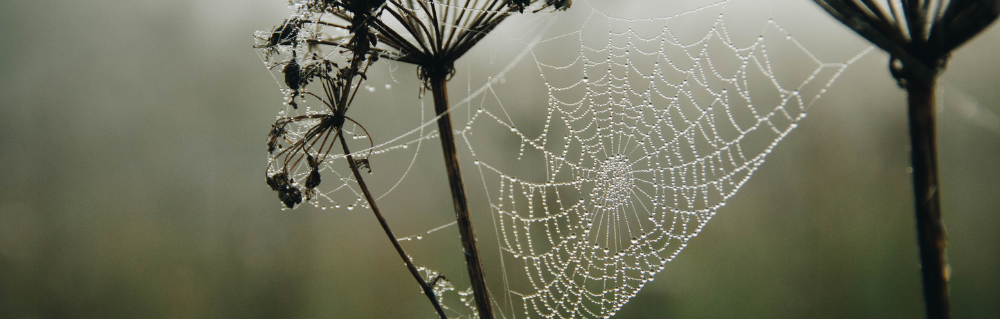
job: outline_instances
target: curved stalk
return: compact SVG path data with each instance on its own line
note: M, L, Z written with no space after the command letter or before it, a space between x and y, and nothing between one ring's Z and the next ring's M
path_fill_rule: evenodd
M435 296L431 285L426 282L403 249L396 238L393 234L375 202L375 200L365 183L349 150L343 135L338 127L338 135L348 162L353 173L368 203L384 231L399 255L404 262L410 272L416 280L427 297L428 297L441 319L448 319L442 307Z
M429 79L433 93L436 114L442 116L438 121L439 131L451 192L456 213L457 225L461 238L467 267L480 319L493 319L491 299L486 284L483 269L476 245L476 239L468 207L468 203L464 189L450 116L447 94L446 75L440 75Z

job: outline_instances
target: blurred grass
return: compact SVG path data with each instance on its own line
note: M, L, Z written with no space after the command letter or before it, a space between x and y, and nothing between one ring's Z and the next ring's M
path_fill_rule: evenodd
M264 165L264 137L282 99L251 49L251 31L269 28L288 15L282 1L230 1L32 2L7 0L0 11L0 199L0 318L117 318L430 317L434 316L367 211L282 210L260 176ZM836 317L919 318L922 309L910 194L904 96L888 75L885 54L873 53L848 70L810 112L810 116L770 154L767 162L686 250L634 298L616 318ZM994 27L955 54L944 77L945 105L939 119L942 200L950 241L954 317L1000 317L1000 234L1000 182L1000 132L979 124L973 107L1000 114L1000 64L996 60L1000 31ZM413 171L396 200L383 203L391 224L404 224L429 212L445 217L450 209L445 192L436 193L426 185L443 185L433 144L420 160L429 169ZM813 10L803 13L802 21L779 20L782 24L826 23L835 37L819 38L857 44L857 36ZM401 87L378 102L412 101L416 91ZM449 247L438 252L441 258L456 258L458 250ZM818 39L805 31L794 35L799 39Z

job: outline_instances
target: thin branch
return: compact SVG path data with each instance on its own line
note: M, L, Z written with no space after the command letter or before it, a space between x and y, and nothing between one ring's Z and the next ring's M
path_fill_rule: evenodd
M434 307L440 318L447 319L447 315L444 312L443 308L438 301L433 291L433 286L429 285L422 277L410 258L405 252L392 232L380 211L360 172L355 163L344 138L342 133L338 135L349 165L368 203L379 222L386 235L414 278L418 283ZM338 128L338 134L343 129ZM437 277L434 282L436 285Z

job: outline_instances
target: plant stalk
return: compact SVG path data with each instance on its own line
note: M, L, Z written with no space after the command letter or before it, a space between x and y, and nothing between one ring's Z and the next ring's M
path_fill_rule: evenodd
M493 319L491 300L487 288L483 269L476 245L476 239L471 219L460 168L450 116L446 85L447 81L445 76L436 76L429 79L433 93L436 114L441 116L438 123L440 138L454 205L456 213L457 225L461 238L467 267L480 319Z
M365 183L349 150L342 132L338 132L339 138L351 169L368 203L384 231L399 255L404 262L410 272L421 287L426 296L428 297L441 319L447 319L447 316L437 299L433 291L433 287L428 284L419 273L409 257L405 252L392 232L376 204L374 198Z
M914 188L915 212L926 312L928 318L949 318L950 309L948 288L949 272L946 254L946 234L940 208L938 174L936 137L934 81L927 83L914 78L907 82L909 123L911 142L912 175Z

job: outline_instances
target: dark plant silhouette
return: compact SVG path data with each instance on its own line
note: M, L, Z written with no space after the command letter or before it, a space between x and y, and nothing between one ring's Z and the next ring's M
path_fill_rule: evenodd
M290 117L281 117L273 124L267 140L268 150L273 156L265 175L266 183L275 191L286 207L293 208L303 201L303 194L308 201L316 195L315 189L321 182L320 166L330 157L338 154L333 149L338 140L352 172L370 207L393 246L442 319L447 317L433 289L441 277L425 280L398 242L380 211L360 172L359 167L371 169L367 158L357 160L349 150L342 127L346 121L351 121L367 133L363 126L346 115L369 66L377 60L379 55L370 49L378 42L374 30L378 15L384 8L384 1L372 0L324 0L299 2L297 12L278 27L267 37L259 37L262 42L258 46L268 58L284 50L291 51L291 59L281 63L284 80L290 91L289 105L297 108L295 97L308 96L321 102L325 109L319 113ZM349 32L339 40L342 46L351 48L343 67L329 57L339 55L313 50L301 35L305 25L324 25L322 15L336 15L348 22L342 27ZM292 136L284 129L291 123L311 125L304 134ZM322 86L321 95L303 89L314 80ZM308 165L308 170L295 169L300 165ZM294 181L296 176L300 178L300 182Z
M373 22L373 28L376 32L381 54L390 59L416 65L418 78L424 82L423 88L432 91L443 153L467 267L479 316L484 319L493 318L492 306L480 259L456 149L447 96L447 82L455 73L454 63L484 38L495 28L512 14L538 4L535 13L549 8L556 11L570 8L571 0L451 0L439 1L407 0L387 0L382 18ZM353 50L359 49L351 45L336 41L312 40L309 44L338 46ZM334 13L343 20L349 21L349 15ZM330 23L326 26L345 28L342 24Z
M826 11L859 34L891 55L889 69L901 88L907 90L915 207L925 304L928 318L948 318L950 309L947 284L949 275L946 254L946 237L940 209L934 108L934 92L937 78L944 69L952 51L973 38L1000 16L1000 0L889 0L882 2L867 0L814 0Z

